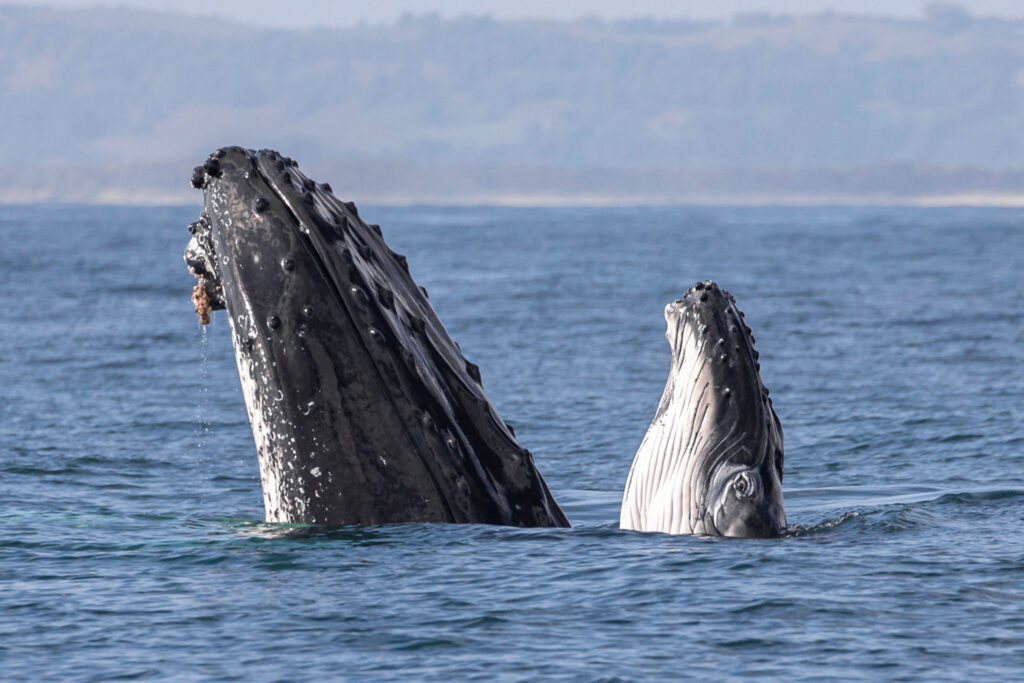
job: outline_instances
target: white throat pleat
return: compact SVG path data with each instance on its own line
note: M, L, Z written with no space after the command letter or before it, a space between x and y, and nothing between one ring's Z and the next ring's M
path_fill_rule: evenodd
M715 417L713 403L710 399L711 379L706 341L697 335L693 325L680 321L678 316L670 316L667 334L673 349L672 367L655 421L651 425L634 458L624 493L620 518L620 528L673 533L693 533L698 521L704 484L700 474L706 470L698 456L707 446L707 429ZM713 448L718 449L729 439L727 435Z

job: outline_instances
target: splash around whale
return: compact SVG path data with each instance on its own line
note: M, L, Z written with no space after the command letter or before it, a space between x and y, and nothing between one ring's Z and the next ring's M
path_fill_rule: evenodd
M211 310L226 309L242 390L256 445L267 522L337 526L411 522L485 523L518 526L566 526L570 525L527 451L487 399L477 366L466 360L433 311L425 291L412 280L406 258L390 250L379 226L364 223L353 204L336 199L330 187L306 177L292 160L273 151L223 147L193 171L192 186L204 190L204 205L185 252L186 265L199 282L194 297L201 318ZM624 496L621 527L629 529L713 535L770 536L781 530L781 429L769 403L759 402L763 388L758 374L736 364L732 371L712 371L706 361L696 370L684 370L704 352L683 353L673 344L673 369L660 409L634 461ZM730 297L710 283L691 314L716 323L717 338L753 354L752 338L720 325L735 309ZM678 372L713 389L709 395L677 401L670 389ZM688 323L679 325L681 350L691 343ZM742 494L745 481L752 493L733 502L723 491ZM709 397L734 394L735 398L717 403ZM761 431L752 426L770 413ZM744 429L727 429L730 418Z

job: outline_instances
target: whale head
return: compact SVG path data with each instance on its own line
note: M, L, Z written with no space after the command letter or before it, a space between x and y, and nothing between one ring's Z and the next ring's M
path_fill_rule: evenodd
M666 305L667 336L672 352L670 373L658 411L634 459L625 490L620 521L621 528L672 533L742 537L771 537L780 535L786 524L781 485L783 469L783 431L762 378L754 338L732 296L712 281L698 282L683 298Z
M379 227L363 222L354 204L337 199L329 185L314 182L289 158L272 151L224 147L193 172L192 185L204 191L204 205L183 258L198 282L197 309L226 309L240 379L258 453L267 522L333 525L436 521L560 527L569 524L526 451L486 398L477 366L466 360L435 314L424 291L412 279L405 257L390 250Z

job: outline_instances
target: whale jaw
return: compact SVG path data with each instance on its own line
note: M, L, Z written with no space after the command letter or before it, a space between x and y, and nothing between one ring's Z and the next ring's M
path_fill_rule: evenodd
M636 454L626 483L620 516L620 528L641 531L739 537L772 537L781 534L786 524L782 496L783 432L762 379L753 337L731 295L710 281L696 284L683 298L666 305L667 336L672 350L671 369L658 411Z

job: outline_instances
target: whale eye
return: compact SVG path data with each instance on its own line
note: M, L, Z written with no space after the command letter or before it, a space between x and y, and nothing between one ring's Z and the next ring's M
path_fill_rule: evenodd
M744 499L748 499L754 496L755 492L755 483L749 472L744 471L738 474L733 480L733 489L738 498Z

